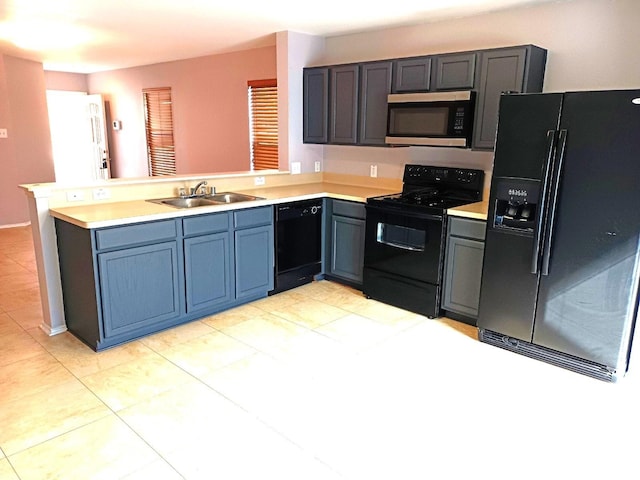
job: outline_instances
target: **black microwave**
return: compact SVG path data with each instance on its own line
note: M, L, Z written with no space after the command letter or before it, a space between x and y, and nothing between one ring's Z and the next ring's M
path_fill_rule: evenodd
M473 121L475 106L475 91L450 91L448 92L418 93L392 94L388 95L388 107L386 143L393 145L413 145L455 147L470 148L473 129Z

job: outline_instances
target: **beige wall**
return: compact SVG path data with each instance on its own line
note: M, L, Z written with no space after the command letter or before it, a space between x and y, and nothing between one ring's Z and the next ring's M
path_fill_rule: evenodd
M88 75L86 74L73 73L69 72L45 71L45 76L46 88L49 90L73 91L82 92L88 92Z
M173 113L177 174L245 171L250 169L247 80L276 78L276 50L274 46L244 51L91 74L88 75L89 92L103 94L108 104L110 119L121 121L122 129L118 131L110 130L111 139L110 146L114 177L139 177L148 175L142 96L142 89L152 87L172 87Z
M473 17L407 27L380 30L373 32L327 38L325 44L325 55L313 64L345 63L426 54L489 48L532 43L547 49L548 55L544 91L640 88L640 63L638 56L640 33L637 23L640 18L640 0L574 0L554 2ZM408 162L458 165L491 170L493 156L488 153L421 147L399 148L380 148L325 146L324 171L364 175L368 175L370 164L377 163L379 176L398 177L404 164Z
M54 173L45 90L44 74L40 63L0 54L0 128L7 128L8 138L0 140L0 226L21 224L30 221L27 200L23 192L17 186L24 183L49 182L54 180Z

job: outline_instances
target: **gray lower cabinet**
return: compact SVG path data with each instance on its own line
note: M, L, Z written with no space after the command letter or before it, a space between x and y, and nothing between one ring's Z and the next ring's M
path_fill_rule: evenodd
M227 211L220 213L194 216L182 219L184 239L184 259L186 303L187 314L203 310L210 310L230 302L234 299L234 284L232 232L230 230L230 215Z
M335 279L342 280L351 285L361 287L363 276L364 246L365 240L365 207L361 203L338 200L331 200L330 240L327 246L329 250L329 261L328 276Z
M250 300L263 295L274 288L274 247L273 210L272 206L267 206L234 212L235 244L235 282L236 298Z
M55 219L66 324L69 330L96 351L122 343L265 296L273 287L273 219L271 206L261 207L98 229L86 229Z
M231 266L233 258L233 251L231 247L231 236L229 232L223 232L184 239L185 270L186 288L186 306L189 313L204 309L210 309L229 302L234 298L234 275Z
M264 226L235 231L236 280L236 294L237 298L255 297L256 294L272 290L274 281L273 264L273 226Z
M486 222L462 218L449 217L446 250L442 308L452 317L474 324L477 319L482 271Z
M111 338L126 335L132 332L179 318L181 314L180 305L180 291L177 241L168 242L125 249L98 254L99 280L103 317L104 337Z

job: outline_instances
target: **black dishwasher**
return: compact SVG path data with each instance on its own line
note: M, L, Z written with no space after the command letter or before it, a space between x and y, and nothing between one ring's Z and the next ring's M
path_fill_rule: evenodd
M275 274L274 289L269 294L276 293L291 289L312 281L313 276L321 272L322 232L322 199L314 199L280 204L274 206L274 214L276 222L275 249Z

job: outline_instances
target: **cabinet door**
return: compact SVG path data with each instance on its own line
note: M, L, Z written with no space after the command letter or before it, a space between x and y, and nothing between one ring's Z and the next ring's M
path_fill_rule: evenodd
M329 139L330 143L347 144L357 144L358 97L359 93L359 65L355 64L331 68L330 75L331 80L330 95L331 99L330 118L330 132Z
M522 92L527 54L526 47L495 50L481 52L480 83L477 102L472 147L480 149L493 149L497 130L499 99L502 92Z
M365 221L358 219L333 215L332 218L332 229L331 258L330 273L332 274L362 284L364 252L365 228Z
M303 143L327 143L328 139L328 111L329 99L328 95L329 89L329 70L326 66L321 68L311 68L303 70Z
M477 319L482 271L484 242L457 237L448 237L445 271L445 280L442 305L443 309L459 313Z
M361 94L359 114L360 118L360 144L375 145L384 145L385 141L387 122L387 97L391 90L392 67L392 62L377 62L364 64L363 63L361 71Z
M430 87L431 67L432 60L431 57L420 57L416 58L395 60L394 70L395 70L392 89L394 93L428 91Z
M213 308L217 305L231 301L234 297L233 287L232 252L229 232L206 235L185 239L184 244L187 312L192 312L197 310Z
M245 297L258 296L273 289L274 275L274 257L273 226L263 226L235 231L235 276L236 298L240 299Z
M173 241L163 243L98 254L99 280L102 297L103 322L105 338L129 332L181 316L177 242Z
M470 89L474 87L476 52L452 55L440 55L435 58L435 84L434 86L436 90L458 89Z

